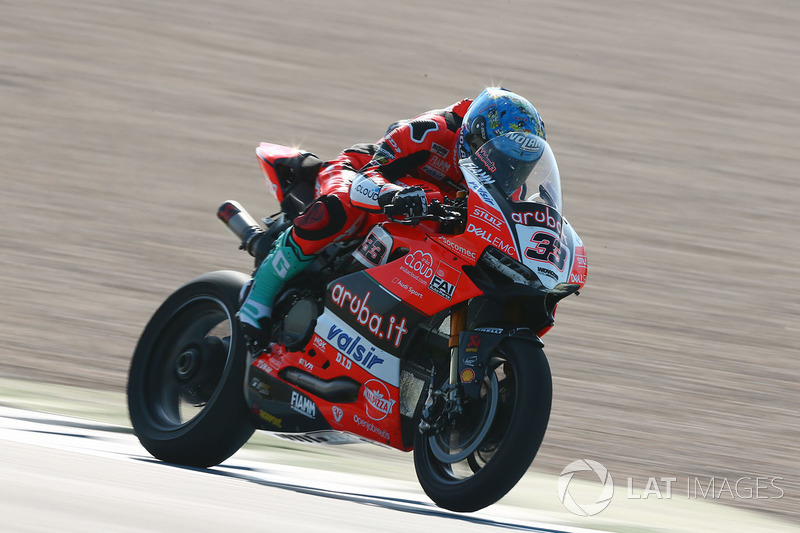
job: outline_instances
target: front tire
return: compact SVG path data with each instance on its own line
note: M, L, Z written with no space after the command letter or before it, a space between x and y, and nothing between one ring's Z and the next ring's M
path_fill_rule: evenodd
M196 467L209 467L220 463L237 451L255 432L243 397L243 380L246 369L247 351L234 317L239 305L239 292L250 278L238 272L220 271L204 275L188 283L171 295L154 314L140 337L131 362L127 388L129 412L134 431L142 444L154 457L167 462Z
M418 432L415 439L414 459L417 476L426 494L439 506L456 512L469 512L481 509L498 501L519 481L531 464L542 442L549 419L552 397L552 381L548 363L542 348L519 339L507 339L489 358L489 366L479 399L464 400L464 421L453 428L447 428L435 435L424 435Z

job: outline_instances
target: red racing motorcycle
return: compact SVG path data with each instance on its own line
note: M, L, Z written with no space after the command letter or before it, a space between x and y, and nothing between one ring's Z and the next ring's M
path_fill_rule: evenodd
M388 220L373 226L366 238L329 245L306 270L288 283L275 301L273 342L252 353L234 319L251 276L224 270L200 276L176 291L160 306L144 329L132 359L127 390L130 416L137 437L154 458L199 468L213 466L233 455L258 428L291 441L330 444L368 441L413 453L417 477L428 496L441 507L462 512L478 510L502 498L528 470L543 440L551 408L552 380L541 337L553 325L555 309L560 300L579 291L586 281L587 267L584 244L562 214L561 186L555 158L547 142L533 134L509 133L487 142L472 157L459 161L467 187L455 198L446 198L426 184L430 210L425 216L404 218L387 206ZM224 202L218 214L260 264L274 240L313 199L314 181L322 161L309 153L263 142L256 151L272 191L281 203L282 212L258 223L237 202ZM422 184L408 178L404 185Z

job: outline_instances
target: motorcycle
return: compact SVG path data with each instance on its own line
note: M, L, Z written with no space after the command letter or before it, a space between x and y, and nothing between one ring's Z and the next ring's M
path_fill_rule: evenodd
M127 388L130 417L135 433L147 451L160 460L195 467L216 466L237 451L257 429L291 441L334 445L366 441L413 453L416 475L426 494L440 507L461 512L479 510L501 499L529 469L543 439L551 410L552 380L541 337L553 326L557 303L584 287L587 271L585 246L562 214L561 185L556 161L548 142L531 134L509 133L485 143L472 157L459 161L466 187L453 199L410 177L402 184L425 186L430 208L425 216L405 217L387 205L383 219L366 236L329 245L304 272L288 282L274 303L273 342L255 349L245 341L235 316L252 276L223 270L200 276L177 290L158 308L143 331L132 358ZM322 162L311 153L263 142L256 151L271 190L281 204L281 212L258 223L240 204L228 200L217 213L259 265L280 233L313 200L315 179Z

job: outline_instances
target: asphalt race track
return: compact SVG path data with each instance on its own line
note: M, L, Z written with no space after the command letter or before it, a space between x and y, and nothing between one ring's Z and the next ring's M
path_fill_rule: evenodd
M236 457L211 470L188 468L156 462L143 450L134 437L115 426L0 407L0 445L5 463L0 471L0 503L4 524L20 531L60 530L67 531L274 531L277 526L288 531L373 531L404 532L413 529L428 531L456 528L460 531L484 531L491 528L538 533L592 533L588 529L548 524L500 515L497 510L462 515L437 508L419 491L410 491L404 483L373 477L342 474L328 475L312 469L266 464Z
M560 306L557 326L545 339L554 377L555 394L550 429L532 470L556 475L575 459L591 458L641 491L650 478L779 479L781 498L720 497L715 504L800 521L798 345L800 341L800 243L796 168L800 162L800 5L795 1L589 2L478 2L252 1L6 0L0 4L0 302L0 376L123 392L128 362L141 329L163 299L184 282L206 271L252 266L214 214L223 200L238 199L259 217L275 211L252 151L260 141L300 145L326 159L355 142L376 140L390 123L477 93L486 85L501 84L530 98L541 112L562 173L566 215L586 243L590 270L586 289ZM44 458L14 445L15 462Z

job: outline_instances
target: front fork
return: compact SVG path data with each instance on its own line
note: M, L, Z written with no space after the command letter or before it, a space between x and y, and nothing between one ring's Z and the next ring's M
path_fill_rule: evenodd
M449 339L450 361L449 383L452 389L458 382L459 341L460 333L466 328L467 312L467 303L463 302L456 307L451 314L450 319L450 334Z
M456 424L457 418L463 411L461 389L458 385L459 381L459 340L461 332L466 328L467 310L467 303L463 302L455 307L450 316L450 333L448 346L450 351L449 378L447 387L435 389L433 373L429 385L427 398L423 410L419 428L422 433L435 433L442 429L448 422L452 425Z

